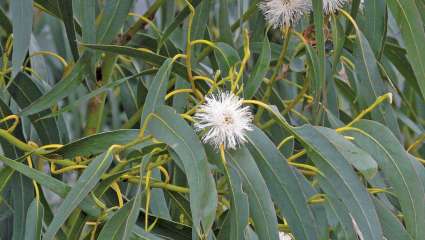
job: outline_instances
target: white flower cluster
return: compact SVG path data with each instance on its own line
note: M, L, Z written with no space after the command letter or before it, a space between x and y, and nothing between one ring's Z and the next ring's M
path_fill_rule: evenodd
M288 234L283 232L279 232L279 240L292 240L292 237Z
M297 22L303 15L311 10L311 3L307 0L267 0L260 3L259 7L262 11L265 17L266 21L268 21L274 28L278 28L291 25Z
M312 9L312 5L311 0L263 0L259 5L259 7L262 11L266 19L274 28L278 28L286 26L290 26L296 23L304 14L309 13ZM349 0L323 0L323 10L326 15L330 14L341 9Z
M215 95L210 95L205 98L205 103L198 108L196 114L194 115L195 125L194 124L196 130L200 131L207 130L202 139L204 143L208 143L219 149L220 145L222 145L226 148L230 148L235 149L240 144L246 142L246 132L252 130L252 115L248 106L243 106L242 99L230 92L220 92Z

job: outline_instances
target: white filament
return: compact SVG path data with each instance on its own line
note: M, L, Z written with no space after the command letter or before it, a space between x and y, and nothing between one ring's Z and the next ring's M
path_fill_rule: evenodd
M212 145L216 148L223 144L225 148L230 148L235 149L240 144L246 142L246 132L252 130L252 115L248 106L243 106L242 99L232 93L226 92L219 92L218 94L207 96L204 104L200 106L194 116L195 124L195 130L200 131L207 130L202 139L204 143L208 143Z

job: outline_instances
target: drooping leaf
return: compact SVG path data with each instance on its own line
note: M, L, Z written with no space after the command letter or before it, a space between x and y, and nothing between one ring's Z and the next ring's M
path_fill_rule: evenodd
M100 179L102 174L107 170L112 161L112 155L110 151L102 154L95 158L83 172L76 183L66 196L66 197L60 206L57 210L58 214L56 214L51 223L48 227L45 234L44 233L43 239L54 239L55 235L61 226L66 220L74 209L79 205L95 186Z
M379 216L382 227L383 227L384 235L388 240L410 240L412 239L406 231L403 225L390 210L386 207L380 201L376 199L374 199L374 201L378 215Z
M141 202L141 194L137 193L135 198L129 202L122 208L115 213L110 220L107 221L99 234L97 239L102 240L125 240L130 239L131 234L135 223L139 214L139 210Z
M322 173L324 178L337 190L338 198L346 205L357 224L365 239L381 239L382 233L381 227L372 200L349 164L350 162L345 154L331 141L325 137L323 132L328 131L324 128L315 128L309 125L294 129L296 133L299 137L299 139L307 150L307 154Z
M41 88L37 85L31 77L24 73L20 72L16 77L8 89L12 97L17 104L20 108L24 109L31 105L34 101L42 96L43 92ZM67 140L62 138L62 134L59 128L58 122L54 119L46 119L40 120L43 116L47 115L52 112L50 110L46 110L41 112L35 112L29 116L30 119L42 143L46 144L53 143L59 143L64 142Z
M86 68L91 54L86 52L72 68L70 73L65 74L64 78L57 83L54 87L45 94L32 102L29 106L22 110L21 114L25 116L34 114L46 109L52 106L62 99L70 94L84 79L84 75L88 73Z
M45 187L55 193L64 199L71 190L71 187L64 183L46 174L29 167L26 165L8 158L0 155L0 159L4 164L25 176L35 181L44 187ZM100 215L100 210L98 206L96 206L94 200L90 197L86 197L81 203L79 207L85 211L89 215L96 217ZM24 186L29 187L33 187L30 181Z
M38 199L34 199L31 204L28 210L27 217L26 215L25 234L25 240L41 240L42 234L42 230L44 214L44 209L42 204Z
M425 221L424 187L422 182L410 160L409 156L389 129L376 122L364 120L354 126L365 132L366 135L361 132L349 132L355 139L355 143L360 147L371 154L377 161L379 166L388 182L393 189L400 203L407 229L413 239L420 239L424 234L425 229L420 227L420 223Z
M271 54L270 45L267 34L264 38L262 45L261 52L259 56L256 64L251 74L246 83L245 90L245 97L249 99L253 97L259 88L268 70L271 59Z
M105 6L100 22L99 26L97 28L96 39L98 43L105 44L110 44L115 37L126 20L129 11L133 4L133 0L118 0L114 1L109 1L105 2Z
M229 166L235 169L241 177L243 182L243 188L248 196L250 215L255 226L255 230L260 239L268 239L279 240L276 214L270 194L266 184L258 168L255 163L255 161L246 147L241 147L236 150L226 153L228 160Z
M165 143L172 148L182 161L184 169L187 179L190 191L190 201L193 223L196 230L199 234L201 224L205 233L209 232L213 223L215 215L215 209L217 205L217 194L214 180L209 169L205 151L199 140L192 129L177 115L175 111L165 106L157 107L155 112L150 115L150 119L148 123L148 127L149 133L159 140Z
M295 237L302 239L315 239L318 237L316 225L311 209L307 204L307 199L303 192L295 174L288 164L286 159L279 151L265 134L257 127L246 135L250 145L249 149L256 162L257 165L268 186L272 198L281 211L288 223Z
M149 87L147 97L144 105L140 123L142 127L148 115L156 110L156 108L164 104L165 100L165 96L167 92L167 84L169 80L170 76L171 70L173 63L172 59L168 59L164 61L161 67L158 71Z
M421 43L425 41L425 32L423 27L424 23L422 21L420 14L414 0L410 0L406 1L394 0L387 0L388 7L398 24L401 31L402 36L405 43L407 52L407 56L412 67L414 71L419 86L422 93L422 96L425 100L425 81L420 79L425 79L425 50L421 47Z
M384 95L389 91L385 85L380 75L379 70L375 56L367 40L361 31L358 28L356 32L357 33L356 44L354 54L354 58L356 65L356 72L358 79L357 93L359 97L359 101L361 108L365 108L370 105L380 96ZM399 137L400 133L398 123L390 103L384 102L376 110L372 112L372 119L379 121L389 126L394 133Z
M32 17L33 15L32 0L17 0L15 1L11 1L11 14L13 30L13 50L12 57L13 77L20 71L21 67L29 48L32 31Z

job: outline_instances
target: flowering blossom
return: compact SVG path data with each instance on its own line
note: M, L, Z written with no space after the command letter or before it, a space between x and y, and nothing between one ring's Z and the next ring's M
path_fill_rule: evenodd
M266 19L274 28L278 28L287 26L291 26L297 23L303 15L311 10L311 4L310 0L265 0L260 3L259 7L262 11Z
M343 5L347 3L348 0L323 0L323 9L326 15L330 14L339 10L343 7Z
M215 95L210 95L205 98L205 103L199 107L194 117L195 123L195 129L198 131L207 130L202 139L204 143L208 143L217 148L223 144L225 148L230 148L235 149L240 144L246 142L246 132L252 130L252 115L248 106L242 106L242 99L230 92L220 92Z
M283 232L279 232L279 240L292 240L292 237L288 234Z

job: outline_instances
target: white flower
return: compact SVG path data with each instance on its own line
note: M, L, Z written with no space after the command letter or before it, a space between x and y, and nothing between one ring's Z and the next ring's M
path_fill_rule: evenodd
M220 92L215 95L210 95L205 98L206 102L200 106L194 116L195 121L195 127L197 131L207 130L202 139L204 143L208 143L217 148L222 144L223 144L225 148L230 148L235 149L237 145L246 142L245 132L252 130L252 115L248 106L242 106L242 99L232 93L226 92Z
M311 4L310 0L263 0L259 5L259 7L262 11L265 17L266 21L268 21L274 28L278 28L286 26L290 26L297 23L303 15L311 10Z
M279 232L279 240L292 240L292 237L290 235L283 232Z
M323 0L323 9L325 13L326 14L328 15L339 10L343 7L343 5L347 3L348 0Z

